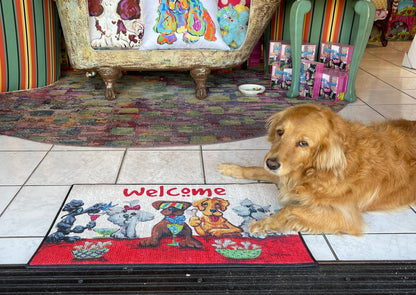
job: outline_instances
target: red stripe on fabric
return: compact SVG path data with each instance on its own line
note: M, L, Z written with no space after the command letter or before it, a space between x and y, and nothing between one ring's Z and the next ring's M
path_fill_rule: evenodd
M282 1L279 6L271 20L271 26L270 39L274 41L277 41L282 39L283 33L283 25L285 9L284 2Z
M303 42L307 42L308 40L309 33L310 29L310 23L312 11L309 11L305 16L304 24L303 35Z
M5 92L6 90L7 84L6 65L6 58L5 51L4 36L4 32L1 21L0 24L0 88L0 92Z
M335 24L333 26L331 40L331 42L338 42L339 33L340 31L340 27L342 16L344 4L344 0L340 0L336 2L336 12L334 15Z
M334 3L334 1L332 0L328 0L327 3L327 7L325 13L325 18L322 37L322 42L328 42L330 37L329 35L331 30L332 14Z
M285 9L284 1L282 1L282 2L279 9L278 26L278 28L277 35L280 40L283 38L283 24Z

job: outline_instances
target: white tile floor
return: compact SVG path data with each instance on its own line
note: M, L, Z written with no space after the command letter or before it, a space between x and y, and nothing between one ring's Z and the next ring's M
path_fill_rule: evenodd
M42 144L4 136L0 137L0 264L26 264L41 242L72 184L159 183L195 184L234 183L249 182L225 177L216 172L215 167L218 162L231 162L247 165L261 165L263 157L269 146L264 138L260 138L231 143L202 146L149 149L137 149L83 148ZM344 117L365 122L383 120L387 118L403 118L416 120L416 71L401 67L403 56L410 46L410 42L389 42L388 46L384 48L376 44L369 45L360 66L355 89L360 100L347 106L341 113ZM372 213L365 216L369 228L363 237L320 235L305 235L304 239L315 259L320 262L341 261L408 260L416 261L416 208L410 208L406 211L393 214ZM179 166L185 169L174 169Z

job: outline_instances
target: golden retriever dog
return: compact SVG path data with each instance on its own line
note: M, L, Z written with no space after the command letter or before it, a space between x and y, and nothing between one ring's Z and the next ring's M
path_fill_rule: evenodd
M251 234L263 236L271 233L293 231L299 231L307 233L323 233L361 235L364 229L362 212L395 210L416 203L416 121L396 120L369 125L348 121L328 108L314 105L301 105L289 108L270 117L267 123L268 139L272 145L264 160L264 167L244 167L233 164L219 164L217 168L222 174L234 177L251 179L276 183L280 190L279 196L282 207L277 213L252 224L249 230Z
M243 230L239 228L230 223L227 219L223 217L223 213L229 205L229 202L221 198L216 197L212 198L206 198L194 202L192 205L202 212L203 216L201 217L195 216L190 218L189 223L195 230L200 236L213 236L217 237L228 236L240 236L242 231Z

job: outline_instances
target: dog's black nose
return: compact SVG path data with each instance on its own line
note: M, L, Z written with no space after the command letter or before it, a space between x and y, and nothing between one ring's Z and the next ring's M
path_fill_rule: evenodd
M275 158L268 158L266 161L266 163L267 167L271 170L276 170L281 166L277 159Z

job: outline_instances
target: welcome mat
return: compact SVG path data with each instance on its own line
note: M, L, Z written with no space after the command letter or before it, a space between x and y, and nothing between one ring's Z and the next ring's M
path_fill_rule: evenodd
M207 82L208 96L205 100L195 99L195 83L188 72L155 72L127 73L115 83L117 100L109 101L104 98L105 84L100 77L86 78L83 72L72 71L64 73L58 82L50 86L24 91L0 93L0 134L22 138L46 143L85 146L152 147L226 142L262 136L266 133L264 126L267 118L276 112L301 103L312 103L329 106L335 111L341 110L347 103L343 101L337 102L326 100L308 100L285 97L286 91L269 89L270 78L261 71L234 69L229 72L217 72L210 75ZM266 90L263 94L255 96L246 96L239 92L238 86L245 83L265 85Z
M234 184L232 185L73 185L49 232L29 263L30 267L74 266L109 265L113 266L178 265L194 266L219 265L306 265L314 263L299 234L281 235L273 235L262 238L251 237L247 231L250 223L275 213L279 208L277 204L278 189L272 184Z

